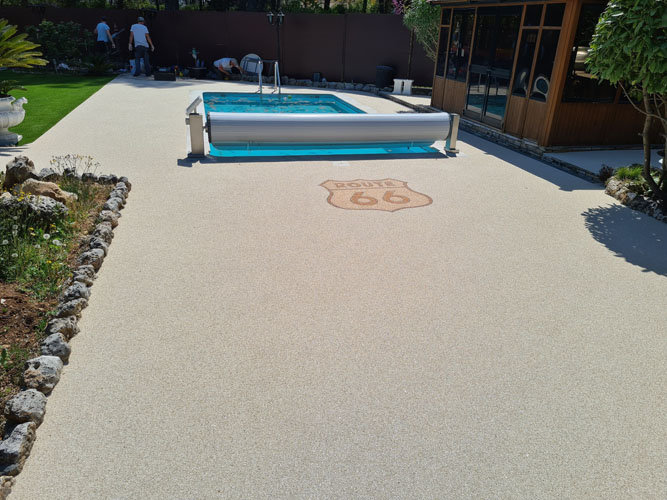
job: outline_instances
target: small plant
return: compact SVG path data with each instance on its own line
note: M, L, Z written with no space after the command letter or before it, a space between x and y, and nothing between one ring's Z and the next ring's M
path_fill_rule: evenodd
M30 357L30 351L15 344L12 344L9 349L3 348L0 352L0 369L8 375L14 384L20 384L23 376L23 368L25 363Z
M640 165L631 165L633 166L619 168L615 173L615 177L621 180L632 181L642 181L643 179L642 173L644 168Z
M21 90L25 91L26 89L20 85L18 81L12 80L2 80L0 83L0 98L10 97L10 92L13 90Z
M113 68L113 64L109 60L107 54L93 54L87 58L84 65L88 70L88 74L92 76L103 76L109 73Z
M614 169L611 167L607 165L603 165L599 171L598 176L599 178L603 183L607 181L610 177L612 177L614 173Z
M50 162L51 168L62 176L60 187L64 190L76 194L79 199L79 204L83 206L87 206L95 199L95 194L99 191L99 187L91 183L81 181L80 176L84 174L95 173L99 167L99 163L94 161L93 157L81 155L68 154L61 156L53 156Z
M101 164L95 162L93 156L89 156L70 154L52 157L50 161L51 168L55 170L58 174L64 175L69 172L81 175L85 173L95 173Z

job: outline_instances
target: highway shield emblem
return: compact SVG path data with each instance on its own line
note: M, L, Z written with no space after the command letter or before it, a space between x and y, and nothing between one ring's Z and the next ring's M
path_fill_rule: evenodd
M379 210L392 212L407 208L415 208L430 205L433 201L429 196L415 191L407 186L407 182L394 179L371 180L357 179L358 180L344 181L328 180L319 185L329 190L328 203L339 208L351 210Z

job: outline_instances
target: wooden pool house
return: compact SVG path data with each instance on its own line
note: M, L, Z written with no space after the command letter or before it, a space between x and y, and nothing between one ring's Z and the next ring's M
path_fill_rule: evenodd
M585 62L596 23L607 2L596 0L527 1L519 2L508 1L434 0L433 4L441 6L440 32L433 84L432 106L446 111L458 113L465 118L545 148L564 146L597 146L641 143L642 116L626 100L621 89L600 81L587 72Z

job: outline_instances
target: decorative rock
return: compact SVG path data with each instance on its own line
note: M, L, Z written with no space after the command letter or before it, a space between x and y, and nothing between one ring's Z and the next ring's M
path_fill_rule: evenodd
M75 282L65 290L62 295L62 302L68 302L77 299L81 298L88 299L90 296L90 290L83 284L79 282Z
M19 186L15 188L26 194L48 197L65 204L71 202L76 201L78 198L76 194L64 191L55 183L32 179L28 179Z
M354 90L360 91L361 90L364 88L364 84L360 83L359 83L354 86Z
M59 357L53 356L43 355L26 361L26 369L24 373L24 381L27 388L35 389L47 395L48 395L59 381L63 363Z
M103 239L106 243L110 244L113 237L112 226L109 222L104 222L97 225L95 229L92 233L92 235Z
M42 168L38 175L39 179L43 181L52 182L59 180L61 176L57 172L50 168Z
M111 200L115 200L119 203L121 208L125 206L126 202L125 197L122 192L118 192L114 191L110 194L108 201Z
M76 179L81 179L81 175L77 172L75 168L65 168L63 172L63 177L71 178Z
M16 424L20 423L33 422L38 426L42 423L44 417L47 400L46 396L40 392L34 389L29 389L21 392L6 402L4 413L8 422Z
M102 264L105 254L104 250L98 248L94 248L83 253L79 257L79 264L84 265L92 265L96 272L98 271Z
M34 163L25 156L17 156L11 161L7 163L5 176L2 188L5 190L11 190L14 186L23 182L29 178L37 178L35 171Z
M114 175L110 174L108 175L102 175L98 176L98 182L102 184L115 184L118 182L118 178Z
M85 182L95 182L97 181L97 177L94 173L90 172L86 172L81 175L81 180Z
M3 196L0 200L0 213L4 211L11 211L19 208L29 210L37 217L47 222L64 218L68 214L68 209L64 204L47 197L28 195L23 201L19 201L16 197Z
M127 177L124 176L119 178L119 182L123 183L127 187L128 191L131 191L132 187Z
M55 318L49 321L46 328L46 335L51 335L57 333L61 333L68 340L80 332L75 316L70 316L70 317L60 318Z
M83 284L88 287L91 287L93 284L93 278L91 278L86 274L75 270L71 279L73 283L74 282L79 282Z
M122 192L124 198L127 198L129 192L129 188L127 186L124 182L119 182L115 185L114 189L114 193L116 191Z
M109 211L117 212L121 210L122 206L122 205L121 201L116 198L109 198L105 203L103 207L103 210L111 210Z
M101 249L104 253L105 257L108 253L108 244L105 242L100 238L96 237L92 237L89 243L89 247L92 249Z
M0 464L7 466L0 471L1 475L16 475L21 471L24 463L29 454L34 442L36 425L34 422L26 422L17 425L6 430L4 439L0 444Z
M344 90L346 88L346 84L342 82L337 82L335 88L339 90Z
M84 308L88 305L88 300L81 298L59 304L55 312L55 316L58 318L61 318L73 316L79 316Z
M62 333L55 333L45 338L41 344L41 352L43 355L56 356L60 358L65 363L67 362L71 353L71 348L65 339Z
M125 188L114 188L114 190L110 193L109 198L118 198L122 200L124 206L127 195L127 189Z
M335 82L328 82L327 84L327 88L332 89L338 88L337 87L337 83Z
M104 210L100 212L98 217L98 221L103 222L107 222L111 224L112 228L116 228L118 224L118 220L121 215L120 213L115 213L109 210Z
M355 84L351 83L345 83L344 86L345 90L354 90L355 88Z
M0 500L5 500L10 493L15 481L13 477L6 476L2 476L0 479Z

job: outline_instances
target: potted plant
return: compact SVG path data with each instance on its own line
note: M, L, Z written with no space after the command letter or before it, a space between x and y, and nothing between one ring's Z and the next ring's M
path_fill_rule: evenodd
M41 53L34 50L38 45L26 40L26 34L17 34L17 26L10 25L7 20L0 19L0 67L6 67L10 68L17 67L28 68L45 65L47 61L40 58ZM26 115L22 105L28 102L24 97L17 100L8 93L13 89L26 90L13 80L0 81L0 146L9 146L20 142L21 136L8 130L8 128L20 124Z
M24 120L25 112L23 108L23 104L27 103L27 99L23 97L17 100L8 93L12 90L25 90L25 88L20 86L17 81L11 80L0 81L0 146L8 146L15 145L21 140L22 136L8 130L8 128L18 125Z

